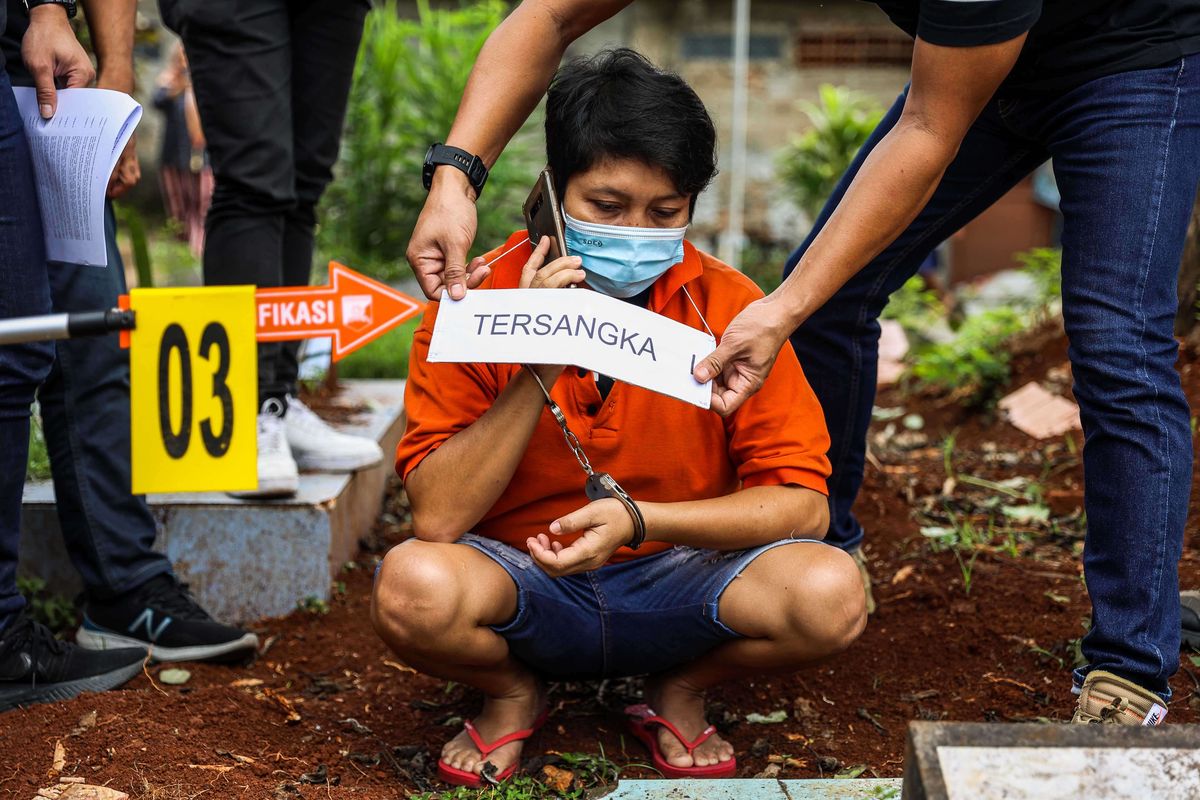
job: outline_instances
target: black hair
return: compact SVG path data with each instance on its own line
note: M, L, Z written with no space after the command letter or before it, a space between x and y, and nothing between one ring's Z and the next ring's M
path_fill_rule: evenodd
M696 92L679 76L659 69L640 53L627 48L605 50L591 57L574 59L558 70L547 92L545 131L547 158L560 199L570 178L607 158L632 158L665 170L680 193L692 196L689 214L694 211L696 199L716 174L716 131L712 120Z

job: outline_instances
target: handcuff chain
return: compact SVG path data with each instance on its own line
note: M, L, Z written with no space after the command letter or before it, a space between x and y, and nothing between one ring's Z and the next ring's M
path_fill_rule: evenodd
M546 403L562 431L567 444L588 477L585 486L585 491L591 501L607 497L619 501L629 514L634 524L633 538L626 546L633 550L637 550L645 539L646 531L645 519L639 507L612 476L607 473L595 473L585 452L578 438L569 428L562 410L551 397L549 392L534 368L527 364L523 367L532 375L545 397Z
M540 377L534 368L529 365L523 365L534 378L545 397L547 405L552 413L562 432L568 446L571 450L580 466L589 477L594 474L594 470L577 436L568 426L562 410L552 398Z

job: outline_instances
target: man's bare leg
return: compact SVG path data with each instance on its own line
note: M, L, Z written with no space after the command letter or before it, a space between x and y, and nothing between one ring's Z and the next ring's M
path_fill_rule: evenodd
M510 576L493 560L468 545L436 543L411 540L392 549L385 558L373 595L372 619L377 632L405 663L425 674L458 682L481 690L485 696L483 711L473 721L483 741L492 741L514 731L531 727L546 702L544 689L534 675L511 657L505 640L487 627L511 620L517 609L517 589ZM457 769L479 773L482 768L481 756L465 730L445 744L440 758ZM495 751L487 758L500 772L519 760L523 742L514 742Z
M771 549L754 560L726 589L719 600L719 617L724 624L746 637L722 644L695 661L646 681L646 703L692 740L706 728L704 694L707 689L725 680L769 673L789 673L846 649L860 634L866 622L865 598L858 572L852 558L841 550L821 544L800 542ZM712 765L733 758L734 749L716 734L696 749L692 758L674 735L662 728L658 732L660 749L669 763L680 767Z

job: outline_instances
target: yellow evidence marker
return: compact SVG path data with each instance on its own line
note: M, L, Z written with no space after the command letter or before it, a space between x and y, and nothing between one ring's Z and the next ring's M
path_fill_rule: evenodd
M258 408L255 289L252 285L191 288L133 289L128 304L136 313L136 327L130 335L132 475L132 491L137 494L147 493L251 490L257 487L256 419Z

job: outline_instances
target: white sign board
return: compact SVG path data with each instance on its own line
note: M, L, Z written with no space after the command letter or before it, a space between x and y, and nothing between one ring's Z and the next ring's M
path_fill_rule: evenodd
M444 299L440 304L429 351L430 362L544 364L574 365L708 409L711 402L711 383L700 384L691 375L696 363L715 349L715 339L707 333L626 302L586 289L514 289L471 291L460 302Z

